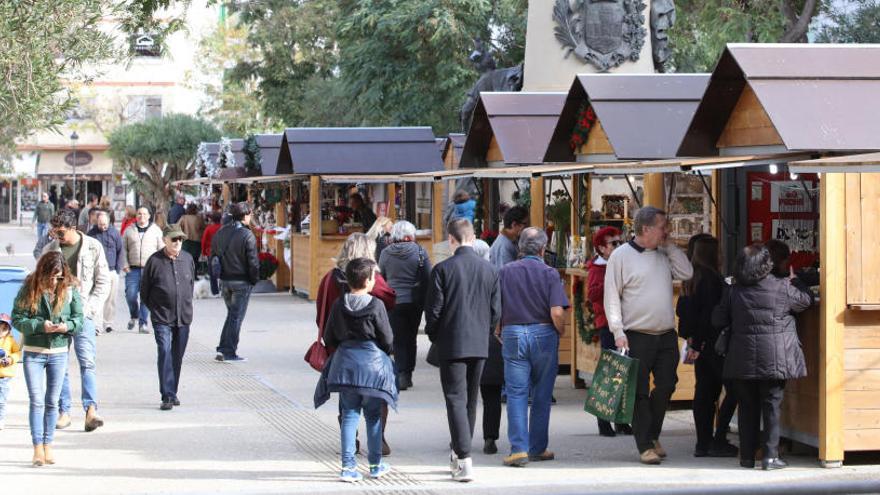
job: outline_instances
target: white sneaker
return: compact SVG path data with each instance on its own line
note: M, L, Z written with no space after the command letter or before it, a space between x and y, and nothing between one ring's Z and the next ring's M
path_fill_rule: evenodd
M457 456L453 450L450 455L449 460L450 471L454 473L458 468L459 462Z
M473 473L472 458L467 458L458 460L457 467L452 473L452 477L454 481L465 482L469 482L473 480Z

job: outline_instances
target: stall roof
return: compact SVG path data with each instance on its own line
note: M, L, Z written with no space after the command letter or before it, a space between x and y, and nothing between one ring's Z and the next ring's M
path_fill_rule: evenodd
M677 148L697 107L709 80L709 74L581 74L576 77L569 92L544 157L545 162L574 162L575 153L568 144L583 104L588 102L592 107L607 136L617 158L641 160L676 157Z
M562 92L482 92L475 108L470 129L463 148L460 165L465 167L483 166L487 164L486 156L489 150L494 135L506 164L539 164L544 162L544 153L565 101L566 94Z
M231 152L232 151L236 166L243 167L246 159L244 151L244 147L245 139L236 138L234 139L229 139Z
M314 174L362 174L366 175L397 174L443 170L441 155L438 151L434 134L430 127L387 127L383 128L292 128L285 131L281 148L288 151L280 154L278 173Z
M789 170L796 173L835 172L865 173L872 172L880 172L880 152L854 155L827 157L811 160L796 161L789 163Z
M282 134L257 134L255 137L256 143L260 150L261 164L260 164L263 175L273 175L278 173L277 167L280 150L283 138Z
M880 96L880 45L764 44L729 44L719 60L700 104L678 150L678 154L696 156L717 155L719 151L716 145L746 85L751 87L788 150L835 151L859 151L880 149Z
M220 144L217 142L203 142L199 144L204 145L208 154L207 160L213 165L217 165L217 160L219 156L219 152Z
M444 161L450 152L454 152L453 163L456 167L460 162L465 142L466 136L465 134L455 133L450 133L446 139L442 157Z

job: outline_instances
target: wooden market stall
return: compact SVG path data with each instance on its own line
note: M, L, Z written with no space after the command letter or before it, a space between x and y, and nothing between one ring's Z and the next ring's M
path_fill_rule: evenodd
M333 266L333 260L350 232L363 231L363 225L338 222L347 213L345 206L349 196L355 189L362 195L377 216L410 220L417 228L417 240L430 254L433 243L431 231L433 213L431 178L404 179L400 176L409 173L442 171L443 165L440 152L431 129L427 127L399 127L395 128L288 128L283 136L277 169L278 173L292 173L309 177L303 184L298 216L304 220L291 226L293 289L311 299L315 297L321 277Z
M759 170L737 161L717 173L725 185L720 192L721 213L733 227L726 249L730 258L747 243L775 238L788 243L797 253L819 259L819 304L798 316L798 330L807 361L808 377L788 382L782 408L784 436L817 447L819 459L824 466L840 466L847 451L880 450L880 312L871 311L880 306L877 261L880 257L880 234L873 225L878 213L880 179L876 157L872 160L844 158L790 163L791 158L777 160ZM803 154L852 153L880 148L880 45L768 45L727 45L679 149L681 155L716 155L737 157L758 152L799 152ZM791 213L809 217L790 220Z

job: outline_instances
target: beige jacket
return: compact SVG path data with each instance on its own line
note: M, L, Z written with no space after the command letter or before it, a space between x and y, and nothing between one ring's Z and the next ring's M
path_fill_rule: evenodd
M110 270L107 263L102 244L98 240L81 233L83 241L77 263L77 275L80 282L80 293L83 299L83 311L85 316L100 326L103 313L104 304L110 293ZM59 241L54 240L43 248L43 254L53 251L61 252Z
M124 269L131 267L143 267L151 255L157 251L164 248L164 244L162 230L153 222L142 235L139 231L136 223L125 230L123 237L123 243L124 247L123 252L124 259L122 264Z
M205 224L200 215L191 215L187 214L187 215L182 216L178 224L187 237L187 240L195 242L201 242L205 228Z

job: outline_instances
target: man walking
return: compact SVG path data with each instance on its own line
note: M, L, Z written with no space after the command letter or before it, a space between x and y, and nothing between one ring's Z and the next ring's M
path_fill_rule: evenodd
M519 236L523 229L527 227L529 223L529 211L523 207L517 206L511 208L506 211L503 217L504 226L496 239L493 243L490 249L490 261L495 268L499 270L505 265L516 260L518 256L518 249L517 245Z
M79 229L83 232L87 232L91 228L89 215L92 209L97 207L99 198L95 193L91 193L87 195L88 201L79 213L78 223Z
M151 213L147 207L142 206L137 210L135 224L131 227L127 228L123 237L124 256L123 270L126 274L125 279L125 292L130 318L127 329L132 331L137 324L139 333L145 334L149 333L147 323L147 308L143 303L138 301L142 271L144 265L151 255L164 247L161 229L151 221Z
M220 283L221 294L227 307L227 315L222 331L215 359L221 362L239 362L247 360L237 354L241 326L245 316L252 289L258 280L259 266L255 237L248 227L252 216L252 210L245 201L232 205L231 210L232 222L222 227L214 236L211 243L211 257L218 257L221 266Z
M163 234L164 248L151 255L143 269L140 288L141 299L149 309L157 347L158 358L157 362L161 400L160 410L169 410L181 404L177 395L181 371L182 361L186 348L193 315L193 287L195 278L194 263L190 254L182 250L182 244L186 236L176 223L165 228Z
M480 380L488 353L488 336L500 319L501 303L497 272L473 251L474 229L468 219L457 219L450 222L447 227L449 244L454 254L436 266L432 272L426 300L426 333L437 348L442 389L444 393L453 451L450 457L450 466L453 480L467 482L473 479L471 445L475 423Z
M50 222L55 213L55 205L49 201L49 196L47 193L43 193L41 197L41 201L37 203L32 222L36 224L36 231L38 240L44 237L48 232Z
M85 431L89 432L103 426L104 422L97 412L96 353L96 328L101 325L103 306L109 292L110 284L109 268L100 242L77 231L77 218L74 212L69 210L62 210L55 215L51 221L53 240L44 249L43 253L57 251L62 253L72 273L80 282L80 293L83 303L84 322L82 332L74 336L73 341L74 348L80 368L82 405L86 413ZM71 397L68 372L65 372L59 404L59 415L56 428L63 429L70 425Z
M505 265L500 274L502 301L501 336L507 394L508 436L511 446L511 454L502 461L507 466L523 466L530 461L549 461L555 458L554 453L548 450L551 400L558 368L559 339L564 330L565 310L569 304L558 272L544 263L543 258L548 236L540 229L531 227L523 230L519 238L520 260ZM532 390L532 406L529 412L529 394Z
M113 324L115 317L117 291L120 273L124 263L124 250L122 238L115 226L111 224L108 212L104 210L97 210L96 218L97 224L88 232L89 236L98 240L102 245L109 270L109 293L105 303L102 318L104 332L109 333L113 331ZM101 327L96 329L100 334Z
M185 213L185 196L178 194L175 198L175 202L172 206L168 214L168 224L174 224L178 223Z
M647 464L659 464L666 453L658 441L670 398L675 390L679 352L675 323L672 280L686 280L691 278L693 271L687 256L669 239L667 218L664 211L647 205L638 210L633 221L636 237L613 251L607 263L604 291L604 305L609 328L614 335L616 348L629 351L630 356L639 360L639 371L632 427L641 462ZM650 375L654 375L654 390L649 392Z

